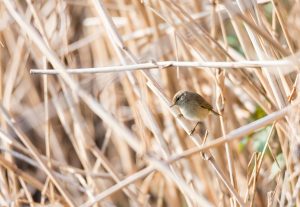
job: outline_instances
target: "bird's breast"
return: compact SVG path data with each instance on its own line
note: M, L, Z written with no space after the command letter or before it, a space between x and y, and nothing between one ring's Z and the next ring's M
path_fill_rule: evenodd
M209 112L209 110L205 109L198 105L194 104L190 104L189 107L180 107L180 110L184 117L190 120L195 121L200 121L204 120L207 116Z

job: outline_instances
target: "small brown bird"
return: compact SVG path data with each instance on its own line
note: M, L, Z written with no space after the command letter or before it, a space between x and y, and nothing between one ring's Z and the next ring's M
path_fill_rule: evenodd
M213 112L215 114L220 116L220 114L213 110L213 107L200 95L194 92L186 91L179 91L174 95L173 100L173 102L171 106L172 107L176 105L178 106L183 116L188 119L193 121L197 121L197 123L195 127L191 130L190 135L193 133L198 124L202 121L208 116L209 112Z

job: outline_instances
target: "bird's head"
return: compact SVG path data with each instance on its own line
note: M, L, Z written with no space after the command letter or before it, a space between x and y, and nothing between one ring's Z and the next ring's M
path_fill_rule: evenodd
M176 106L174 105L181 106L183 104L184 104L186 97L188 92L186 91L180 90L182 91L179 91L175 94L173 98L171 107Z

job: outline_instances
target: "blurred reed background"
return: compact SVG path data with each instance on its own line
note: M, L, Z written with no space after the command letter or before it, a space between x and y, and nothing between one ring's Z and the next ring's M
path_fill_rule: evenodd
M0 97L1 101L0 156L0 206L150 206L162 206L300 206L300 137L300 117L298 87L299 64L300 4L299 0L202 0L147 0L143 1L129 0L1 0L0 5ZM178 109L169 107L174 94L181 89L195 91L204 96L222 116L209 116L205 123L191 137L188 133L196 124L177 116ZM203 135L207 128L208 136Z

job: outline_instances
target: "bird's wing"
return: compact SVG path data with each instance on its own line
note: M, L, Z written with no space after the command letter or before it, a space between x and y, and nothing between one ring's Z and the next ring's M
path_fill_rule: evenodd
M200 104L201 102L201 107L206 109L214 113L215 114L220 116L220 114L214 110L213 109L213 108L201 95L197 94L195 94L195 98L197 99Z
M201 107L207 109L211 111L213 109L211 105L201 96L200 95L195 93L194 95L198 102L199 103L201 103Z

